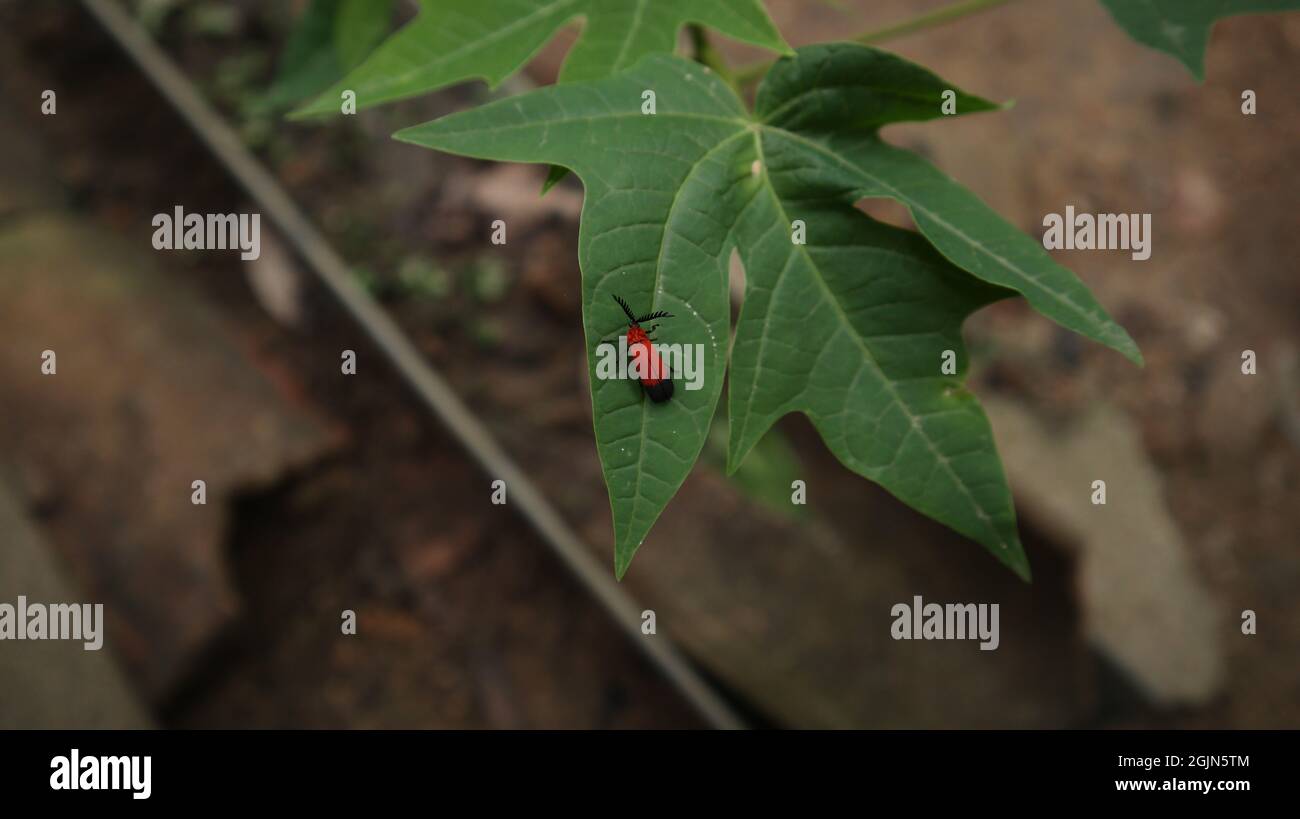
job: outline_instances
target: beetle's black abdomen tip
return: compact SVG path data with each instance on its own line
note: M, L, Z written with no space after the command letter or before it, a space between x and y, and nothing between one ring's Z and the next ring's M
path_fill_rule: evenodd
M670 379L666 379L653 386L644 386L646 393L654 403L662 403L667 401L673 396L673 381Z

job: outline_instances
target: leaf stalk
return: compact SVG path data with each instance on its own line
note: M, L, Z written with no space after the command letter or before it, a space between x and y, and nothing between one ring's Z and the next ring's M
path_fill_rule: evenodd
M738 87L736 78L724 58L713 46L704 27L698 24L689 24L688 31L691 41L693 53L693 59L717 73L725 82L734 87Z

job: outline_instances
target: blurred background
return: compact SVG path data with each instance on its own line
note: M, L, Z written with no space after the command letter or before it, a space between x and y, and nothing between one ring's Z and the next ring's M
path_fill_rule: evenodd
M1153 256L1137 263L1124 251L1059 253L1142 346L1145 369L1057 327L1017 300L984 310L968 323L975 391L987 406L1015 494L1035 581L1024 585L981 550L839 466L801 415L784 419L733 478L724 476L725 419L621 584L639 607L656 611L657 635L632 638L511 507L491 504L490 482L262 217L262 256L152 250L154 213L262 211L79 2L0 3L0 444L0 599L105 603L106 650L86 653L75 643L0 643L0 727L670 728L710 724L632 640L670 640L743 721L759 727L1300 727L1300 288L1296 189L1300 167L1300 14L1231 18L1215 29L1201 86L1173 59L1133 43L1095 0L1032 0L885 44L972 92L1017 104L996 114L890 129L886 136L929 157L1028 233L1039 236L1046 212L1153 213ZM612 557L609 507L594 448L583 356L576 243L581 186L574 178L540 198L546 168L473 162L393 142L391 132L489 99L480 83L326 122L285 122L283 114L321 79L285 61L285 44L308 3L289 0L123 0L119 3L233 127L423 353L538 484L604 568ZM885 26L945 4L937 0L767 0L774 21L795 46ZM999 603L1002 643L892 641L890 608L917 595L927 602ZM497 95L552 82L574 32L567 31ZM723 52L741 65L764 55L719 39ZM339 375L343 349L358 351L358 375ZM489 244L493 219L508 221L509 244ZM807 482L807 506L788 503L793 479ZM357 613L358 635L340 634L341 611ZM57 376L40 374L45 349L57 351ZM1256 91L1258 114L1241 114L1242 90ZM905 214L866 202L879 218L905 224ZM1256 351L1258 375L1241 374L1242 351ZM1107 505L1090 503L1095 479L1107 481ZM42 91L57 92L57 114L41 114ZM207 504L191 504L193 480L206 481ZM1256 613L1257 634L1242 634L1243 611ZM394 27L413 13L399 2Z

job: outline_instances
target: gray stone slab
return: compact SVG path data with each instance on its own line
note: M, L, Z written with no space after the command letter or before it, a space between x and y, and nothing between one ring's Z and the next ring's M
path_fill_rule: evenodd
M107 641L100 650L86 651L82 642L72 641L0 639L0 729L118 729L151 727L151 721L128 686L115 660L113 644ZM16 605L19 594L34 603L95 603L69 582L68 577L6 486L0 480L0 604Z

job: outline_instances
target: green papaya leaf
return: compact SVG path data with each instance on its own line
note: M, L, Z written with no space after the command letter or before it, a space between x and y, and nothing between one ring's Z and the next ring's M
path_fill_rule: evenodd
M772 145L799 156L805 177L817 176L821 187L849 186L858 198L889 197L907 206L920 231L953 263L987 282L1016 290L1043 314L1065 327L1113 348L1140 365L1141 354L1129 335L1112 319L1071 272L1054 262L1038 241L1031 239L988 208L980 199L917 155L891 146L879 138L878 128L891 122L931 119L941 115L934 101L951 89L959 114L990 110L996 105L961 93L923 68L883 52L848 45L832 44L800 49L800 60L780 60L759 89L755 107Z
M393 0L342 0L337 12L334 34L335 49L341 65L347 70L359 65L388 34L393 15Z
M758 0L420 0L421 13L415 20L388 40L364 63L319 99L296 112L294 116L313 116L336 111L339 94L345 89L356 91L359 109L421 94L464 80L482 78L494 87L520 68L565 25L581 17L584 22L583 34L564 61L560 81L595 80L628 67L649 53L674 51L680 28L692 22L709 26L733 38L781 52L790 51Z
M313 0L299 19L286 44L275 79L260 101L261 107L268 109L282 109L313 97L340 80L348 71L360 64L387 34L393 15L394 0Z
M568 176L568 170L558 166L551 166L548 170L548 174L543 183L540 195L544 196L554 187L562 182Z
M1300 0L1100 0L1118 23L1138 42L1167 53L1180 60L1198 80L1204 79L1204 56L1211 29L1217 20L1233 15L1277 12L1300 9Z
M921 67L876 49L846 44L808 47L777 63L759 90L757 114L751 117L729 86L699 64L666 55L648 56L632 69L606 79L547 88L404 130L397 139L466 156L563 166L575 172L587 188L578 245L597 444L614 514L616 575L622 576L640 544L699 456L722 387L729 323L726 274L733 247L746 265L747 286L732 353L729 465L733 469L778 417L797 410L808 414L837 458L909 504L986 546L1015 572L1028 576L1009 492L985 416L962 382L967 360L959 329L968 313L1018 291L1047 317L1135 358L1137 348L1069 271L1052 262L1036 241L1014 230L973 196L918 158L883 144L876 131L885 123L936 118L950 88L960 113L995 109L995 105L958 91ZM703 345L702 388L693 390L677 375L674 399L661 405L645 400L635 382L600 379L598 344L627 323L612 295L626 297L636 312L668 310L659 342ZM853 206L863 196L891 196L910 206L925 236L876 223Z

